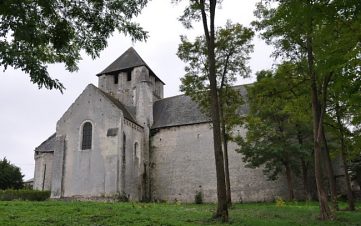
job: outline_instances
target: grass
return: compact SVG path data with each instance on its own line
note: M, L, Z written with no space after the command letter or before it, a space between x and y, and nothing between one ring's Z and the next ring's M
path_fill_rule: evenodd
M194 204L138 203L112 203L90 202L66 201L49 201L41 202L19 201L0 201L0 225L91 225L161 225L165 226L176 225L226 225L211 219L212 214L215 208L215 204L206 204L198 205ZM358 206L358 210L354 212L342 211L337 212L335 220L327 222L322 222L316 219L319 211L316 203L293 202L295 203L286 203L284 207L276 207L275 203L235 204L230 210L230 220L229 225L265 225L274 226L290 225L294 226L299 225L343 225L348 226L357 225L361 226L361 202ZM344 208L347 205L342 204Z

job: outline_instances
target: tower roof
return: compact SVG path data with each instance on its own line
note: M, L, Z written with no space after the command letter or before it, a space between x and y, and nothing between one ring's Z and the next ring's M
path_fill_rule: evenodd
M140 56L133 47L131 47L127 50L119 57L101 72L96 75L99 76L103 74L112 74L121 71L140 66L146 66L150 72L150 74L154 75L156 78L158 80L164 84L165 84L162 80L158 78L155 74Z

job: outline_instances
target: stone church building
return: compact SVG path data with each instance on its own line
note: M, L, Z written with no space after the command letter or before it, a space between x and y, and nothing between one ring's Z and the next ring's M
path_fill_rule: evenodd
M196 104L188 97L183 95L165 98L163 96L164 83L142 59L134 49L130 48L98 75L98 88L90 83L58 121L56 127L56 132L35 149L34 189L51 190L51 198L89 198L112 197L120 194L125 195L131 200L160 200L192 202L197 191L202 191L205 203L216 201L216 177L212 135L212 131L209 118L202 114ZM246 168L241 156L235 150L237 145L229 143L229 163L232 198L235 202L259 201L272 200L277 196L287 196L286 182L283 177L277 181L268 181L261 169L252 169ZM247 114L247 105L241 108L242 114ZM245 95L245 87L239 86L240 92ZM244 130L235 131L244 135Z

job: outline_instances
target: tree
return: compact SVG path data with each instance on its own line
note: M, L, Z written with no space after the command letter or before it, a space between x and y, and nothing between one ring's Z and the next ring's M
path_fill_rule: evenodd
M225 169L225 173L227 196L227 202L231 206L231 193L228 162L228 150L227 146L233 128L240 123L237 111L243 102L242 98L238 90L231 87L238 76L247 77L250 71L246 65L249 58L249 53L254 49L250 42L253 36L253 30L246 28L239 24L232 24L229 20L224 28L218 28L216 32L215 46L216 64L217 87L220 105L220 117ZM181 80L182 83L180 88L186 95L191 97L194 101L198 103L202 110L206 115L210 116L210 108L211 102L208 92L209 89L208 70L207 48L204 36L197 37L194 42L189 41L185 36L182 36L177 54L180 59L187 63L186 74Z
M304 76L297 73L297 68L294 64L283 63L275 72L269 71L262 71L257 74L257 82L247 88L248 92L250 110L248 114L245 118L245 126L247 133L245 138L239 136L235 140L239 146L239 152L243 154L243 159L247 164L246 166L253 168L257 167L264 166L264 172L270 180L274 180L278 178L280 173L286 172L289 195L289 200L294 200L293 177L294 174L298 174L302 170L304 180L305 194L306 198L310 197L308 188L307 171L304 166L311 158L311 140L309 135L312 134L309 123L310 113L304 106L308 96L304 94L305 85Z
M210 110L213 128L213 137L215 161L216 166L217 188L217 210L214 216L216 218L221 218L224 222L228 221L228 209L226 193L224 162L222 149L221 132L221 128L219 97L217 87L216 61L215 50L215 17L217 4L221 2L221 0L191 0L185 9L183 14L180 18L180 21L188 28L192 28L192 21L201 21L203 25L204 35L206 41L207 51L208 68L207 73L209 81L209 94L211 101L211 105ZM182 0L172 0L175 2L179 2Z
M338 147L341 157L344 170L347 194L348 206L348 210L355 210L355 203L351 187L351 179L349 173L349 161L352 155L352 149L356 150L357 148L352 148L352 138L357 139L357 136L351 130L351 126L357 126L357 123L354 123L354 118L359 118L361 107L359 103L361 100L360 92L361 88L361 83L357 81L357 76L358 72L357 67L353 70L343 71L338 71L343 74L339 79L344 81L341 83L331 83L330 85L329 98L327 102L327 118L326 122L329 129L335 136L339 143ZM354 143L356 147L358 146ZM357 151L356 156L357 158Z
M47 64L60 63L64 63L67 70L72 72L77 70L77 64L81 58L80 53L82 50L93 58L99 57L99 52L105 48L107 44L107 40L115 30L131 36L132 40L146 40L147 34L137 23L132 22L132 18L140 13L141 9L146 5L147 0L88 0L80 1L58 0L39 1L31 0L27 1L15 0L0 1L0 64L6 70L9 66L21 70L30 75L31 82L37 84L39 88L44 87L50 89L54 88L63 91L64 87L61 82L56 79L50 77L47 70Z
M23 176L20 171L20 168L12 164L5 158L2 160L0 160L0 189L19 189L23 187Z
M343 68L350 64L356 64L360 51L359 39L360 29L360 1L334 1L312 0L303 1L299 0L294 1L292 0L279 1L267 0L264 4L260 3L256 12L256 16L260 19L254 23L259 30L262 30L262 36L270 43L276 46L275 55L280 56L288 60L292 60L296 62L300 62L306 59L309 84L311 96L313 125L314 147L315 175L320 207L320 219L325 220L331 219L333 216L328 206L326 194L322 184L321 171L321 148L323 144L323 121L324 121L328 88L331 80L337 83L340 75L334 74L334 71ZM276 8L272 8L271 2L278 2Z

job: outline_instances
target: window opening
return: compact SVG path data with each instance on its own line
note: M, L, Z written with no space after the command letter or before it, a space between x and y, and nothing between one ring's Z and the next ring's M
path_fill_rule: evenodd
M118 75L114 75L114 84L118 84Z
M92 141L92 124L90 122L86 122L85 124L84 122L82 133L82 144L81 148L82 150L91 149Z

